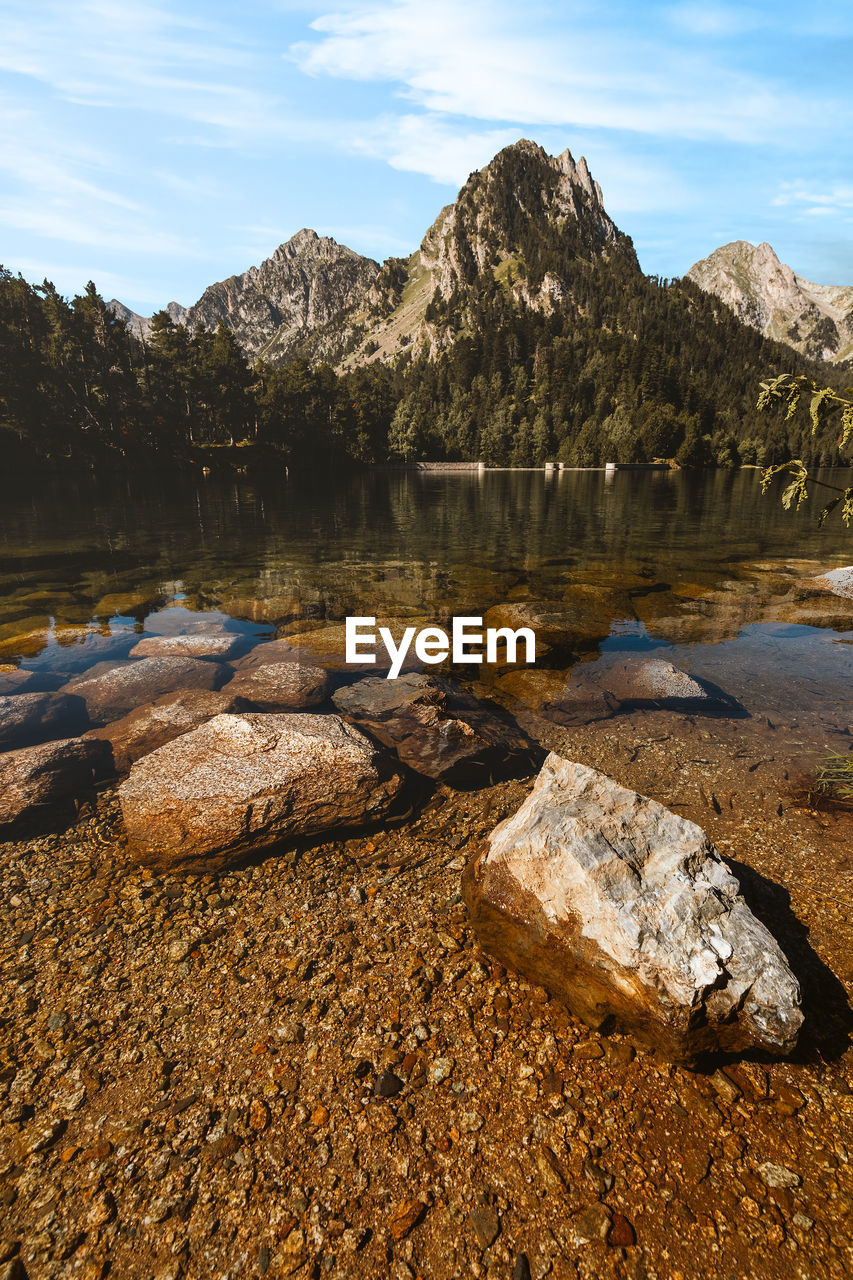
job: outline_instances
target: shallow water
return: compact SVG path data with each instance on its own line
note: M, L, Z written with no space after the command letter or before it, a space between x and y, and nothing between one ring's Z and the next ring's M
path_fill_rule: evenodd
M853 560L853 536L835 520L819 531L811 515L783 512L777 498L760 496L758 473L582 472L510 472L429 475L379 471L356 476L269 477L263 480L140 476L52 480L34 487L7 485L0 509L0 660L75 673L99 660L124 656L142 632L191 630L208 622L245 634L246 647L280 628L297 630L358 613L446 619L455 614L477 614L503 601L559 602L574 584L587 584L613 596L611 634L601 648L658 651L767 711L796 707L848 719L852 648L837 633L780 620L772 610L796 579Z

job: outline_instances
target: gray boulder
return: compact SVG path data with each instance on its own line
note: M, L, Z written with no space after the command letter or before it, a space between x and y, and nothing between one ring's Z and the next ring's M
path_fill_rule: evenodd
M109 754L106 744L71 738L60 741L36 745L0 754L0 828L24 821L50 822L68 809L70 802L90 791L104 770L105 759Z
M778 944L747 906L733 877L701 829L648 798L621 787L601 773L553 754L548 755L531 794L517 812L498 825L464 874L464 890L472 922L484 946L504 962L529 975L593 1027L618 1026L676 1060L689 1061L709 1049L737 1052L755 1048L786 1055L794 1048L802 1021L799 986Z
M364 728L386 746L395 750L399 759L416 772L450 785L487 784L493 777L533 769L542 755L516 726L502 720L451 681L428 675L408 674L393 680L372 676L335 692L332 701L347 718Z
M142 861L220 866L284 839L370 823L387 814L403 784L392 762L370 740L336 716L247 714L218 716L136 762L118 792L132 856Z
M84 700L77 696L46 692L26 692L10 696L0 696L0 751L23 747L54 739L77 736L88 727L89 719Z
M108 662L98 663L63 686L63 692L78 695L85 700L91 720L95 725L103 725L124 715L140 706L151 702L166 693L182 689L218 689L230 672L223 664L186 657L150 657L135 661L116 663Z
M331 682L323 668L287 661L260 665L254 668L248 667L241 670L224 686L223 691L239 701L242 708L273 711L285 709L300 710L319 706L328 700L331 690Z

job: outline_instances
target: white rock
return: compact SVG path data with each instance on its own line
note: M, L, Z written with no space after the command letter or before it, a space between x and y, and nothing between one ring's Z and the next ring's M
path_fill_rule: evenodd
M794 1046L802 1021L799 986L778 944L748 908L733 877L701 829L652 800L624 788L601 773L552 753L545 762L531 794L516 813L498 825L465 875L465 893L474 926L486 948L545 987L593 1026L619 1025L678 1059L689 1059L706 1050L760 1048L787 1054Z

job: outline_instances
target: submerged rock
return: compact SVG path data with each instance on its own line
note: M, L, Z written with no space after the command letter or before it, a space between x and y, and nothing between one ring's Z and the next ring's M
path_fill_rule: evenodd
M86 739L96 739L107 743L112 751L114 772L120 774L128 772L134 762L216 716L236 709L235 700L224 691L189 689L168 693L149 704L139 707L123 717L84 735Z
M268 663L252 668L242 668L222 690L246 705L243 709L271 710L284 709L304 709L318 706L327 701L331 690L329 678L323 668L285 661Z
M577 584L566 589L561 600L509 602L490 608L484 616L484 626L490 628L509 628L530 627L535 631L538 657L545 647L558 650L575 650L593 647L610 635L614 621L636 618L630 598L622 590L613 590L591 585Z
M105 758L109 753L105 744L77 737L33 746L0 754L0 827L24 820L53 819L56 810L89 791L103 772Z
M551 719L563 724L583 724L610 717L624 710L647 707L695 714L745 716L744 710L737 701L706 682L696 678L663 658L629 658L611 662L602 661L574 667L564 688L545 705L544 712Z
M27 746L54 739L77 736L88 727L89 721L85 702L80 697L49 692L25 692L10 696L0 696L0 752Z
M131 851L138 860L218 866L287 838L366 824L386 815L402 786L402 778L388 758L369 739L337 717L305 714L220 715L138 761L118 791Z
M336 692L332 700L341 712L398 754L399 759L416 772L451 785L467 785L533 768L541 755L517 727L503 722L454 683L428 675L410 674L391 680L373 676Z
M228 675L228 668L219 663L187 657L149 657L136 661L117 663L105 662L97 664L64 686L63 692L79 695L85 700L91 720L96 724L104 724L116 719L166 693L181 689L217 689Z
M794 1048L802 1021L799 986L779 946L740 895L739 886L702 830L654 801L622 787L599 772L550 753L532 792L517 812L498 825L465 873L465 895L473 924L484 945L502 961L531 976L593 1027L618 1026L677 1060L690 1060L703 1051L720 1049L735 1052L756 1048L786 1055Z
M845 631L853 629L853 565L831 570L818 576L802 578L791 588L790 599L779 607L776 617L781 621Z
M216 658L224 661L243 641L243 636L222 632L208 633L200 632L180 635L149 635L140 640L130 651L130 658L167 657Z
M15 696L22 693L55 691L64 681L64 677L45 672L33 671L9 666L0 668L0 697Z

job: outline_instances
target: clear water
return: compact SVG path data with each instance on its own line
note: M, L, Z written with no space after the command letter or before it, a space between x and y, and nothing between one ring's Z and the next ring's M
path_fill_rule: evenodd
M0 661L72 671L127 652L142 632L193 630L208 618L244 635L247 647L281 627L293 630L359 613L446 619L455 614L477 614L503 601L559 602L574 583L591 584L613 598L613 621L603 649L662 652L722 685L760 687L767 706L801 695L806 704L818 696L848 716L852 647L843 634L779 621L772 608L794 579L853 561L853 535L836 520L819 531L812 515L785 513L776 498L760 496L758 472L605 472L425 474L377 470L363 475L270 476L261 481L205 477L55 479L35 485L6 483L0 503ZM637 617L623 607L627 590Z

